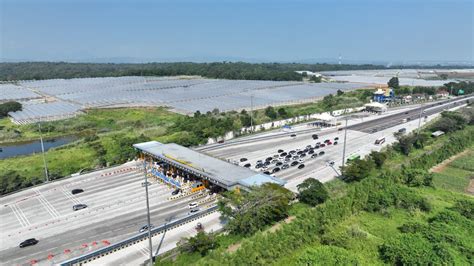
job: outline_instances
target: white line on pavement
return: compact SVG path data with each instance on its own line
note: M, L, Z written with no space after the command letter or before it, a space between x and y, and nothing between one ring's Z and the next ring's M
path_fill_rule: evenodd
M26 227L27 225L27 224L23 219L25 218L23 217L17 212L16 208L17 208L16 204L10 204L9 206L14 214L16 218L17 218L20 223L22 227Z
M40 189L35 188L34 191L36 192L38 200L42 203L45 208L50 214L53 218L56 218L60 216L60 214L47 200L44 196L39 190Z

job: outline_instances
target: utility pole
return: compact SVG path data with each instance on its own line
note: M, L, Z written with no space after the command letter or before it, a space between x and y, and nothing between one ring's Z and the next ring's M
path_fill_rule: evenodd
M251 108L250 117L251 129L252 133L254 131L253 128L253 93L251 96Z
M148 234L149 242L150 260L150 266L154 265L153 264L153 254L152 241L151 230L150 211L149 202L148 183L147 177L146 162L146 157L145 155L143 160L144 172L144 179L145 183L144 183L146 195L146 200L147 216L147 220Z
M347 115L345 118L345 128L344 139L343 150L342 161L342 165L340 166L344 167L345 163L345 157L346 145L347 133L348 117Z
M49 182L49 177L45 155L44 145L42 136L41 125L41 120L39 120L38 123L40 138L41 148L42 152L42 156L44 165L44 169L45 173L46 182Z

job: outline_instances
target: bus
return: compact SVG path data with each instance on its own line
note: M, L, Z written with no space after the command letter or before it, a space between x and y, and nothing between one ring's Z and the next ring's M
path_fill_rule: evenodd
M358 154L353 154L351 155L347 158L347 162L352 162L352 161L360 159L362 157Z
M378 138L375 142L376 145L379 145L384 143L385 141L385 137L380 137L382 138Z

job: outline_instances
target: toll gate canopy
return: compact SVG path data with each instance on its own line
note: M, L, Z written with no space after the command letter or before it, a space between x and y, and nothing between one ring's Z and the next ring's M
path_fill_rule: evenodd
M247 168L241 167L190 149L174 143L165 144L155 141L151 141L132 145L138 150L144 154L183 170L195 175L212 183L228 190L234 189L238 187L246 189L266 183L275 183L283 186L286 182L275 177L255 172Z

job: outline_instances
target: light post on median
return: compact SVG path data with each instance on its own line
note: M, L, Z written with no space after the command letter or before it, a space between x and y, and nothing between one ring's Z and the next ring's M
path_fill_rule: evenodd
M346 116L345 119L344 141L343 148L342 161L342 165L340 166L344 167L345 161L346 142L347 138L347 130L348 120L348 116Z
M149 241L150 261L150 266L154 265L153 264L153 254L152 243L151 228L149 200L148 185L147 175L146 164L146 157L145 155L143 159L144 175L144 184L146 196L147 219L148 235Z
M40 138L41 148L42 152L42 156L44 165L44 169L45 173L46 182L49 182L49 177L45 155L44 145L42 136L41 125L41 120L39 120L38 123Z

